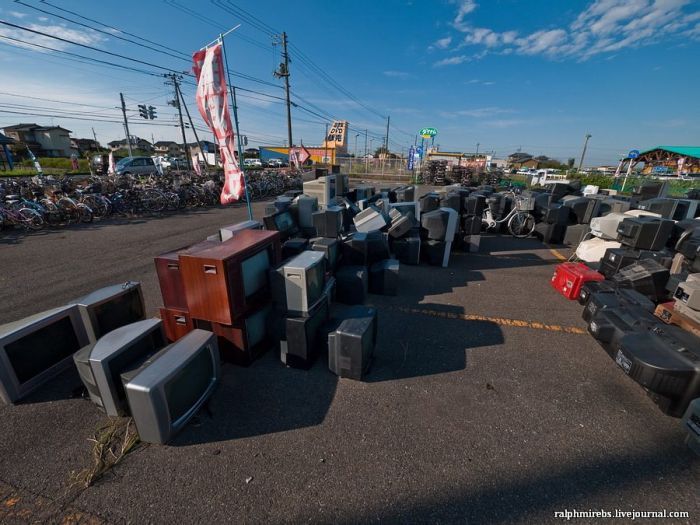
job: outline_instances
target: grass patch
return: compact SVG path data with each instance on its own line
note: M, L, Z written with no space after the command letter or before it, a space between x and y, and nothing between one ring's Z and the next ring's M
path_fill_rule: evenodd
M103 475L120 462L127 454L135 449L139 443L141 443L132 418L111 418L106 423L102 424L88 440L92 443L90 465L77 473L72 473L72 484L87 489L100 479Z

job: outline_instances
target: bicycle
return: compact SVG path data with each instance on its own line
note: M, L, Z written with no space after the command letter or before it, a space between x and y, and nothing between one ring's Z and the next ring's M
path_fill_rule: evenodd
M0 225L8 224L13 226L20 225L29 230L40 230L44 225L44 220L41 214L32 208L26 208L13 209L0 204Z
M514 204L510 212L503 218L499 220L495 219L488 205L484 210L482 218L482 223L488 231L494 229L500 224L507 223L507 227L512 236L519 238L525 238L530 236L533 232L535 228L535 218L530 212L534 207L534 200L530 197L517 195L513 192L504 192L504 196L512 196Z

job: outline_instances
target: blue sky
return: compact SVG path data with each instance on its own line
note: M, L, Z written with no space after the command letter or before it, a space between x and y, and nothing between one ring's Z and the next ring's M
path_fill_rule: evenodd
M435 142L447 151L491 151L502 157L518 149L557 158L579 157L585 133L592 133L586 164L612 163L631 148L700 144L700 111L697 94L700 83L700 3L696 0L577 0L563 1L469 0L329 2L318 0L295 2L230 0L104 0L97 2L85 0L0 0L0 20L178 71L189 70L188 55L231 26L243 24L226 42L231 69L263 82L235 77L237 86L260 93L240 92L240 124L252 144L282 145L286 139L286 113L279 97L283 96L282 83L271 75L280 59L280 46L271 46L273 33L287 31L292 48L291 81L294 101L305 109L293 110L294 141L312 145L322 141L325 122L332 117L350 120L352 151L356 134L368 128L373 148L379 144L386 125L384 116L391 115L390 140L393 151L408 147L420 127L433 126L440 132ZM20 122L55 123L74 131L74 136L91 136L93 126L101 143L124 137L118 111L119 91L124 93L129 108L131 132L150 140L181 140L174 109L166 104L172 93L160 77L94 64L6 39L11 38L159 73L164 71L14 28L0 25L0 127ZM135 109L140 102L157 106L159 117L152 126L139 119ZM183 87L197 126L204 126L196 114L192 85ZM64 9L113 26L108 28L68 13ZM126 31L167 47L162 48L113 29ZM99 28L103 33L75 25L76 21ZM54 118L19 113L55 114ZM138 45L117 38L135 39ZM54 14L40 13L32 6Z

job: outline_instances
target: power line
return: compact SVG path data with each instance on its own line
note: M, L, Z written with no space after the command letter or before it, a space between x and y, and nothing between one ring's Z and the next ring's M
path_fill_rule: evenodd
M19 4L34 10L69 22L76 25L90 29L99 33L107 35L114 38L134 44L147 49L182 60L189 61L189 57L183 57L184 53L178 52L180 55L176 55L170 52L162 50L156 48L118 35L113 32L106 31L61 15L56 13L51 12L29 4L25 3L20 0L15 0L15 2Z
M107 24L85 16L73 11L55 5L45 0L41 0L41 2L57 10L71 14L79 18L98 24L123 34L125 34L173 52L182 54L182 52L156 42L149 40L145 38Z

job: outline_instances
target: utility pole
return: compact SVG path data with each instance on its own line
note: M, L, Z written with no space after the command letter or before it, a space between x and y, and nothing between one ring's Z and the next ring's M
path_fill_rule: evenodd
M581 171L584 160L585 154L586 154L587 146L589 139L593 136L589 133L588 132L585 136L585 140L581 157L578 169L578 171Z
M389 134L390 120L390 116L387 116L387 124L385 142L385 152L388 157L389 149Z
M173 73L171 74L165 74L166 77L171 79L165 83L168 85L173 84L175 91L175 98L172 104L178 109L180 125L182 134L183 143L185 150L185 155L188 169L192 169L189 149L186 138L185 129L180 101L179 90L179 79L177 74Z
M97 150L99 144L97 138L96 132L95 131L93 126L92 129L92 130L95 143L95 147Z
M175 84L176 91L179 96L179 103L184 107L188 120L201 154L203 158L206 166L208 163L204 156L204 152L195 127L181 91L179 85L180 84Z
M329 126L327 122L325 125L325 133L324 146L325 150L324 155L324 164L331 164L328 160L328 128Z
M288 44L286 32L283 32L281 36L282 42L282 57L284 62L279 65L279 70L274 72L274 76L278 78L284 78L285 82L287 116L288 136L288 140L289 148L293 147L292 128L291 111L290 90L289 79L290 75L289 70L289 57L287 45Z
M480 144L478 141L476 144L476 154L474 155L478 156Z
M132 154L131 140L126 113L126 108L123 93L120 93L121 107L123 115L126 138L129 155L131 158Z
M366 128L365 133L365 173L367 173L368 169L368 131Z

